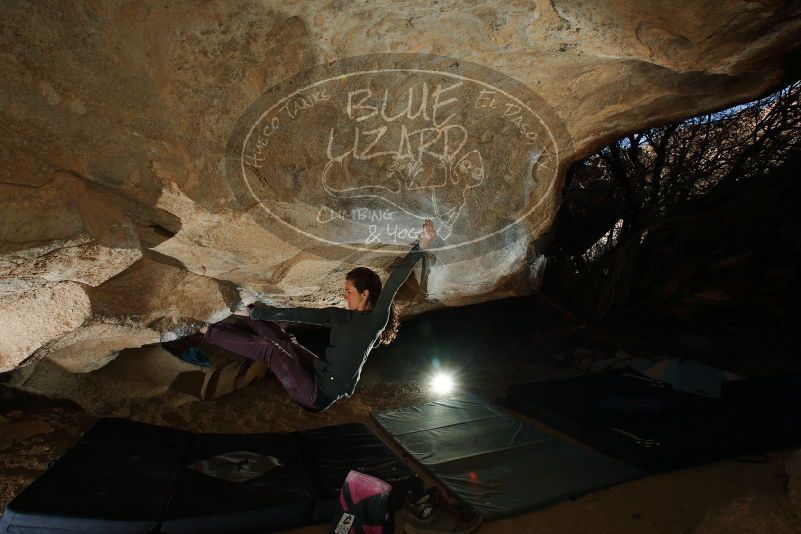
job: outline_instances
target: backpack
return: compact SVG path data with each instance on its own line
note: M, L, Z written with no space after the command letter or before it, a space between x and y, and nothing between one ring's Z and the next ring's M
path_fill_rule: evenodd
M360 472L351 470L348 474L342 487L338 501L338 508L330 527L329 534L386 534L392 530L390 514L388 512L388 507L392 486L387 482Z

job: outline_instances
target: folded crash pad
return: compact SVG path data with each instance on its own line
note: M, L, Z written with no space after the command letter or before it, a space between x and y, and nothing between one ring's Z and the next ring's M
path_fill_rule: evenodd
M592 490L616 484L642 475L641 471L626 464L543 431L525 422L507 415L476 395L466 394L411 407L375 412L370 415L401 447L433 476L488 520L510 515L542 506Z

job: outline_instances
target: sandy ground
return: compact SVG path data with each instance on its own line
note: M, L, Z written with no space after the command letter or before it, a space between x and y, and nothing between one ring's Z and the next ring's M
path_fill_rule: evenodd
M25 394L0 386L0 508L46 469L47 464L65 451L101 416L118 416L202 432L241 432L290 431L355 421L369 422L369 411L426 402L432 398L425 382L433 370L447 368L458 374L460 387L471 389L492 400L501 399L508 384L581 374L592 361L604 360L620 349L641 356L674 356L659 339L653 338L649 343L598 345L560 325L548 310L529 308L530 301L519 300L513 308L500 302L434 314L404 322L398 340L391 346L373 351L356 394L321 414L312 414L292 404L272 377L216 400L187 402L178 406L158 398L138 399L105 408L103 413L88 413L72 402ZM786 489L785 461L792 450L771 451L762 463L731 460L646 478L580 496L561 503L482 526L480 532L595 533L693 533L707 511L749 491L784 496ZM298 339L317 351L325 340L324 331L298 330ZM325 524L293 530L298 533L326 532Z

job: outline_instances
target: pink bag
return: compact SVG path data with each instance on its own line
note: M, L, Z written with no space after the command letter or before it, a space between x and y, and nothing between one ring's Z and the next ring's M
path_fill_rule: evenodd
M386 534L385 525L390 525L391 521L388 512L388 504L392 487L389 483L374 477L352 470L348 474L341 490L338 502L338 510L333 519L331 525L330 534Z

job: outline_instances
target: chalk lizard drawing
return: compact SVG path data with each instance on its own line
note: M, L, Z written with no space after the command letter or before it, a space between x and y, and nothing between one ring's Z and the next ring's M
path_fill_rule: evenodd
M384 201L410 216L423 220L428 218L435 222L438 234L444 241L449 238L458 220L469 194L484 182L485 175L484 162L479 150L475 149L463 154L462 149L467 143L467 132L459 125L450 125L445 128L425 128L402 134L399 150L370 153L373 143L365 151L358 151L356 142L353 149L337 157L332 157L329 149L329 160L322 172L321 181L326 191L333 196L340 198L372 198ZM458 131L462 136L453 150L449 150L448 129ZM364 175L373 175L383 178L379 182L362 185ZM443 149L440 153L430 149L441 141ZM412 149L413 144L408 139L419 138L416 151ZM410 208L413 203L417 209Z

